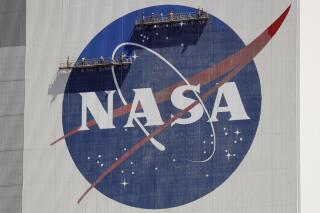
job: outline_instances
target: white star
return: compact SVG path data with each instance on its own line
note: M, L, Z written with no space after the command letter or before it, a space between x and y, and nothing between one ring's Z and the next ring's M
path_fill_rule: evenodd
M227 150L224 151L228 154L224 155L228 158L229 161L231 157L235 157L236 155L237 154L232 154Z
M158 169L156 166L155 168L156 172Z
M99 165L102 167L105 165L103 164Z
M237 130L234 132L237 136L241 133L238 129L237 127Z
M240 141L243 141L243 138L240 138Z
M206 174L206 177L209 177L209 174Z
M228 152L225 156L228 158L229 161L232 155Z
M133 170L131 173L133 176L135 174Z
M184 22L180 22L180 25L182 28L185 23Z
M122 175L124 172L124 170L121 170Z
M203 141L203 144L206 144L206 141Z
M134 51L132 58L134 59L134 62L139 56L138 57ZM127 129L124 130L127 131Z
M228 134L227 132L224 133L226 137Z
M176 162L176 159L173 159L173 162Z
M166 37L166 41L167 40L170 38Z
M126 151L128 149L124 148L123 150Z
M92 158L88 157L86 158L89 160Z
M133 162L130 162L131 165L133 165Z
M123 185L124 189L126 186L127 185L130 183L126 182L126 181L124 178L123 182L119 183L122 185Z
M98 155L98 158L101 158L101 155Z
M181 43L181 47L184 47L184 43Z

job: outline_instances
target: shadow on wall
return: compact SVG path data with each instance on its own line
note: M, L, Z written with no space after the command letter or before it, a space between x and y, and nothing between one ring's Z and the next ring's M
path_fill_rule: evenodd
M52 96L51 102L53 102L57 95L67 93L73 93L88 92L99 91L116 90L116 88L113 79L112 72L111 68L99 68L95 69L72 69L71 73L67 72L57 72L57 73L53 82L49 87L48 94ZM130 66L125 67L116 67L115 70L116 77L119 83L123 81L130 70Z
M166 24L158 26L157 25L151 26L146 26L142 28L135 28L131 36L130 41L132 42L141 44L152 49L163 48L175 46L179 46L183 45L182 54L186 50L188 46L192 45L196 45L196 44L200 37L207 23L208 22L202 22L184 23L180 23L170 24Z

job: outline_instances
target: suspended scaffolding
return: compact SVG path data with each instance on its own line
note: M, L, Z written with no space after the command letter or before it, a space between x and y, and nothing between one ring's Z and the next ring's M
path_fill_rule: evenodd
M187 24L206 23L209 18L209 14L203 10L202 9L198 9L198 11L193 13L178 13L170 12L169 14L165 15L161 13L160 15L153 14L150 16L143 16L140 18L136 20L135 27L138 28L149 27L147 26L159 27L163 25L168 26L166 25L181 24L179 25Z
M113 66L116 67L126 67L132 64L132 59L131 57L127 57L124 55L120 55L122 56L118 59L113 59L100 57L99 59L90 59L82 58L81 60L73 61L69 60L68 56L67 60L59 64L59 68L58 72L70 72L73 70L78 70L82 71L84 70L88 70L92 71L99 70L99 68L109 68Z

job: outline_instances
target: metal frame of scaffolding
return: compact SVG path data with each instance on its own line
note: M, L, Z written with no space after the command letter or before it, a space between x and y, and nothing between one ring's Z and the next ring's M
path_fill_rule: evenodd
M59 66L59 72L69 72L74 69L85 70L101 68L107 68L112 66L119 67L124 66L124 67L128 66L133 63L132 62L132 58L128 57L123 57L123 56L119 58L121 59L116 60L108 58L107 59L100 57L102 58L96 59L86 59L84 58L80 60L72 61L68 59L65 61L60 63Z
M185 23L198 23L196 22L204 23L209 19L209 15L208 13L204 11L199 9L197 12L193 13L176 13L170 12L169 14L165 15L164 14L156 15L154 14L150 16L143 16L140 18L136 20L135 27L138 28L149 26L153 26L170 24Z

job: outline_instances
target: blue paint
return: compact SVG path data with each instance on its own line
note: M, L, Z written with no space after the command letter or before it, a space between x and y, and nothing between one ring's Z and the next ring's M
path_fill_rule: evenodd
M198 122L190 125L176 125L163 131L156 139L162 142L167 147L165 152L158 151L152 144L148 143L102 181L97 187L100 192L114 200L133 207L152 209L170 208L186 204L196 200L215 190L219 186L235 171L247 153L253 141L259 122L261 106L261 92L260 83L256 67L252 60L233 80L238 87L245 109L251 120L235 121L229 121L230 113L219 113L219 122L214 123L217 144L215 156L207 163L191 163L185 159L201 160L206 158L212 150L211 139L211 130L205 114ZM219 19L213 16L205 26L195 26L186 28L161 29L157 37L154 30L146 30L141 32L149 37L148 42L142 43L137 32L133 32L134 21L142 15L176 12L196 12L196 9L182 6L165 5L146 8L128 14L113 22L96 35L84 49L79 58L84 57L88 58L111 57L112 52L117 45L126 41L138 42L151 48L162 55L176 67L186 77L190 76L217 63L241 49L245 45L234 31ZM129 115L125 115L114 119L117 129L100 130L96 125L88 131L82 131L66 139L70 154L75 164L83 176L91 183L122 154L145 136L139 127L123 129ZM127 69L116 70L121 89L127 102L132 102L134 94L131 89L149 87L155 92L182 80L167 65L153 55L140 48L125 47L123 51L130 55L134 52L140 57ZM81 96L77 93L95 91L100 99L101 103L106 103L105 90L116 90L110 70L107 69L90 73L73 71L69 78L63 100L63 128L65 133L81 125ZM159 104L159 108L164 121L169 119L171 114L179 112L169 101ZM216 94L203 101L211 114ZM201 95L215 85L216 81L201 86ZM123 105L117 93L114 98L114 109ZM237 128L241 131L239 137L234 133ZM226 156L228 152L237 156L231 156L229 160ZM149 132L158 127L146 127ZM124 186L120 184L124 180L130 184ZM190 98L195 96L191 93L187 93ZM89 112L88 120L93 119ZM182 48L181 43L186 44ZM146 122L141 118L142 123Z

